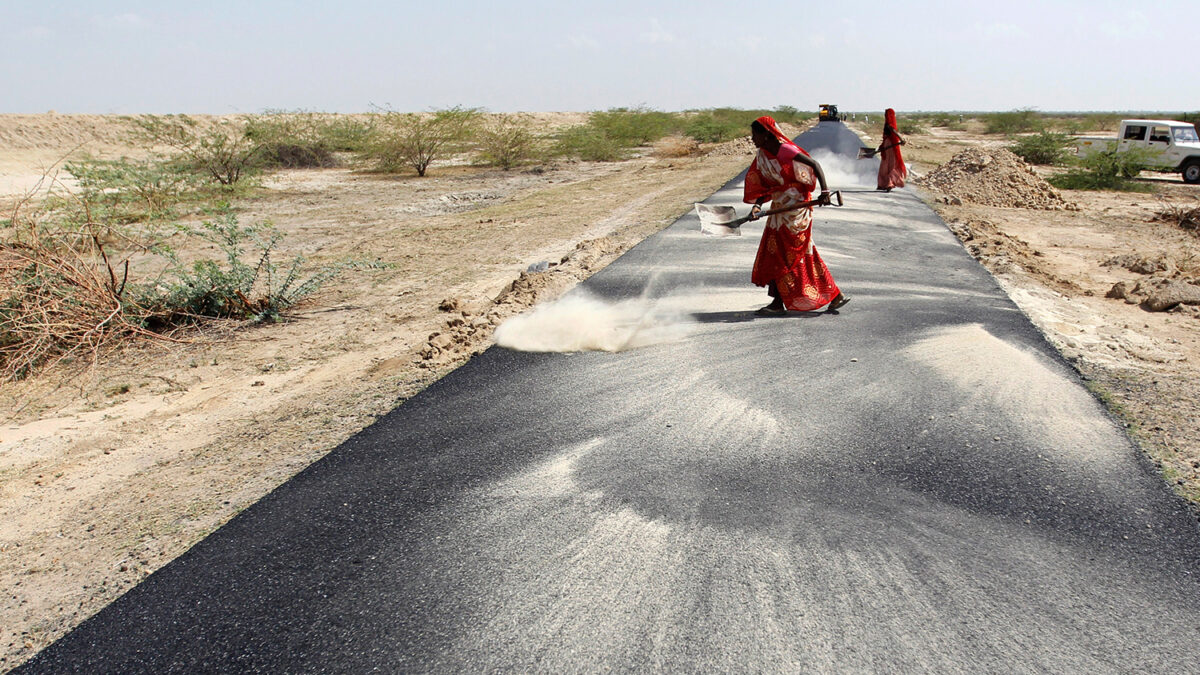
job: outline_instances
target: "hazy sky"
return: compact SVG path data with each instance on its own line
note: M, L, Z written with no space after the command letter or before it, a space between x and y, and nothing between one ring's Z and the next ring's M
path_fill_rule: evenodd
M771 108L786 104L805 110L830 101L844 110L1012 110L1200 110L1200 85L1195 74L1198 15L1194 1L971 1L845 2L658 0L587 2L576 0L293 1L273 0L128 1L4 0L0 32L0 112L224 113L287 109L356 112L378 107L413 111L461 105L496 111L583 111L641 105L669 111L708 107Z

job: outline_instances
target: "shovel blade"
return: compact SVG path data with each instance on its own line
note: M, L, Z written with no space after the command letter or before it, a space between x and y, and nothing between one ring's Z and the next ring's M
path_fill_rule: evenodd
M699 203L695 203L695 210L700 221L702 233L711 236L741 236L740 223L735 210L733 206L715 206Z

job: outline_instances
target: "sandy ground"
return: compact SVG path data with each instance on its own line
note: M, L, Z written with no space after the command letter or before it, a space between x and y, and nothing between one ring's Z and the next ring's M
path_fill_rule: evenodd
M272 176L258 195L239 204L241 221L269 219L286 234L282 250L327 262L351 257L393 263L390 269L346 273L296 311L289 322L270 326L215 325L186 344L143 343L123 351L82 376L58 370L0 389L0 587L0 667L14 667L325 453L489 344L495 326L533 304L560 294L705 198L748 163L750 147L747 142L722 146L704 157L666 158L650 154L620 163L563 163L508 171L436 164L427 178L380 176L347 168L285 171ZM1156 195L1068 193L1080 211L1039 211L942 204L935 193L925 195L1019 304L1093 383L1178 488L1200 495L1200 431L1196 430L1200 324L1193 308L1155 314L1104 296L1114 284L1140 275L1103 262L1118 254L1164 255L1195 276L1200 240L1166 224L1148 222L1161 197L1181 203L1198 198L1200 190L1169 177L1154 180ZM84 150L103 156L130 154L122 121L98 116L0 116L0 196L24 190L66 152ZM911 139L906 151L917 173L927 172L964 147L1003 143L975 132L934 131ZM538 118L546 125L577 123L586 116L545 114ZM529 264L555 263L546 274L523 274Z

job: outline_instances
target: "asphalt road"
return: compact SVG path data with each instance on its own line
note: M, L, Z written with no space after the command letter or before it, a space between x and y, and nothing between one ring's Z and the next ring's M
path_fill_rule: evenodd
M781 671L1197 672L1200 656L1200 529L1062 359L927 207L905 189L888 194L847 194L845 207L818 209L815 242L851 302L840 312L754 318L750 312L768 300L748 279L761 225L750 223L741 238L705 238L687 215L585 283L581 290L609 300L644 297L695 317L690 334L678 341L623 352L531 353L492 348L339 447L26 664L22 672L382 672ZM822 123L801 145L859 147L839 123ZM737 178L708 202L741 205Z

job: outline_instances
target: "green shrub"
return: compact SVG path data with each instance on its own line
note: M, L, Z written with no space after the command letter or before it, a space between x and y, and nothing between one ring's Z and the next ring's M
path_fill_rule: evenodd
M771 115L777 122L784 123L799 124L802 120L802 116L799 110L793 106L787 105L780 105L775 108Z
M775 118L777 122L797 123L806 117L796 111L791 119L785 119L779 114L779 108L775 111L759 110L746 110L730 108L716 108L691 112L684 128L685 134L701 142L723 142L750 135L750 124L760 116L769 115Z
M1024 136L1018 139L1016 143L1009 146L1011 151L1029 163L1042 165L1059 165L1065 163L1068 157L1067 147L1071 142L1071 137L1065 134L1046 131L1042 131L1037 134Z
M481 115L480 109L457 106L450 108L437 110L431 113L408 113L386 112L382 120L378 132L364 154L376 163L379 169L386 172L397 172L410 168L415 170L418 176L424 177L431 163L436 159L463 148L474 133Z
M637 147L649 144L667 135L678 126L674 114L657 111L642 107L635 108L615 108L602 112L592 112L589 117L589 124L617 143L631 147Z
M1115 113L1091 113L1084 116L1081 122L1082 131L1090 130L1115 131L1123 117L1122 115Z
M1148 151L1137 149L1121 152L1111 149L1106 151L1094 153L1078 160L1077 166L1062 174L1050 178L1049 182L1058 188L1081 190L1106 190L1140 192L1152 192L1151 186L1131 180L1142 170L1149 165Z
M478 153L481 160L486 163L506 170L530 160L539 154L539 140L535 135L527 117L519 115L498 115L487 122L477 134Z
M957 116L953 116L948 113L932 113L924 118L925 120L930 126L944 128L949 126L957 122Z
M904 117L897 120L898 132L903 135L916 135L927 134L928 130L920 124L920 118L914 118Z
M318 116L314 123L318 137L324 141L331 150L344 152L361 152L370 146L377 131L376 123L377 117L373 114L367 116L366 120L344 115L326 115Z
M685 135L699 142L706 143L714 143L727 141L749 134L749 123L743 124L739 121L719 118L711 114L700 113L688 122L684 129Z
M245 131L246 137L261 147L256 160L261 166L287 168L332 167L337 165L333 146L325 137L317 116L311 113L272 112L248 119Z
M89 211L85 216L95 222L123 224L175 217L173 207L183 201L194 198L203 185L203 178L176 161L156 159L136 160L123 158L119 160L85 159L67 163L64 167L76 180L79 186L77 199L63 201L66 208L78 207Z
M629 148L619 143L599 129L589 124L585 124L567 129L558 135L552 153L563 156L576 157L585 161L615 161L628 158Z
M1033 109L1020 109L1007 112L988 113L984 116L985 126L985 132L991 134L1012 134L1039 131L1042 125L1039 115Z
M203 131L196 122L187 116L168 116L164 117L144 117L134 120L143 135L152 144L169 146L177 153L175 159L181 163L224 186L233 186L245 176L256 173L257 167L256 161L263 148L238 128L224 128L215 126Z
M303 256L295 256L281 264L277 262L277 246L283 237L268 221L248 226L241 226L233 213L226 210L211 220L204 221L199 228L180 226L182 234L197 237L216 245L224 256L224 260L199 260L188 266L181 264L170 252L165 253L173 263L155 283L138 286L134 291L135 302L143 313L143 322L150 327L173 324L201 317L247 318L257 323L279 320L283 312L316 291L325 283L350 268L376 268L382 265L347 261L309 269Z

